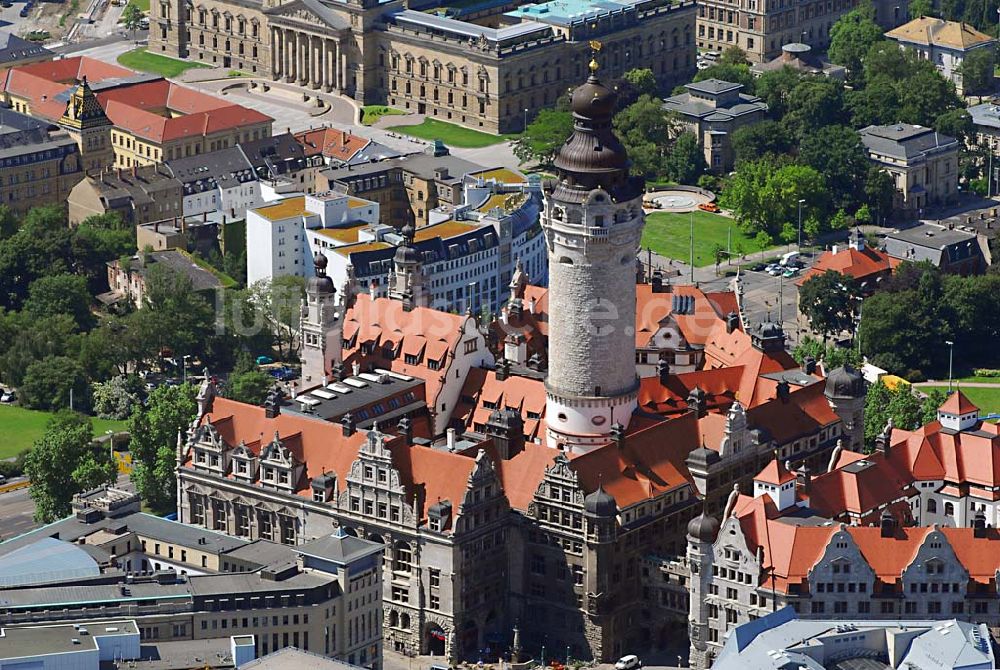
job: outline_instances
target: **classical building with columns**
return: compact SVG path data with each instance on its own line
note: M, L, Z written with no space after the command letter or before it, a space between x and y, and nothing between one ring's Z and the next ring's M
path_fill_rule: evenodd
M541 109L551 107L566 90L559 82L580 80L590 40L602 42L606 77L615 79L631 68L650 67L665 90L688 79L694 71L695 39L695 3L691 0L615 0L599 3L583 0L568 7L563 1L538 4L506 3L501 6L450 7L441 0L161 0L151 3L150 51L180 58L187 58L318 91L345 94L364 104L381 103L491 132L515 132Z

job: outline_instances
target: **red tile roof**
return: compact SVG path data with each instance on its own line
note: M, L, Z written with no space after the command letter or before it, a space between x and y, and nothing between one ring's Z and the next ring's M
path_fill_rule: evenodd
M344 436L341 426L316 418L284 413L269 419L261 407L216 397L202 423L212 423L227 445L234 446L243 441L254 454L259 455L262 446L271 442L275 434L306 468L306 480L299 483L298 496L311 497L309 480L323 473L336 474L339 488L343 492L346 479L362 445L367 438L367 431L359 430L349 437ZM468 479L475 466L475 459L462 454L405 444L403 438L388 436L388 447L392 455L393 465L397 468L411 504L415 496L421 503L421 518L425 520L428 507L439 500L450 500L457 515L464 499Z
M271 117L249 108L227 102L220 98L172 83L164 79L138 80L136 72L86 57L76 57L57 61L32 64L8 70L0 91L28 99L33 113L54 122L65 113L66 102L56 97L73 87L85 76L91 84L121 79L121 83L96 91L97 98L109 119L118 127L144 139L159 143L182 138L209 135L250 125L273 122Z
M889 585L896 585L904 572L913 562L919 549L932 533L940 533L952 548L974 582L995 586L996 574L1000 566L1000 534L994 529L988 529L984 538L975 538L971 528L897 527L892 537L883 537L880 527L831 525L827 526L800 526L775 518L779 515L768 497L752 498L740 496L734 510L752 553L760 548L763 558L761 584L786 593L791 585L808 586L809 573L821 558L833 535L841 530L849 534L880 581Z
M358 136L346 131L333 128L320 128L294 133L294 138L303 146L305 155L309 157L317 155L321 155L341 161L347 162L370 143L369 139Z
M524 426L524 433L528 440L541 439L545 437L544 422L546 403L544 381L513 375L502 381L497 380L495 371L474 367L467 376L461 394L462 398L471 398L472 402L462 399L452 416L461 420L466 429L473 430L487 422L494 409L514 409L520 413Z
M430 308L418 307L406 312L401 301L384 298L373 298L366 292L356 297L344 320L342 336L344 341L352 344L343 347L343 360L348 369L356 361L364 368L371 364L425 380L428 405L436 407L438 398L455 356L455 351L472 316L452 314ZM392 343L396 354L391 361L383 358L383 344ZM407 363L403 351L418 355L421 348L424 353L417 364ZM427 365L430 360L442 362L438 370L433 370ZM365 344L374 347L371 353L365 353Z
M692 412L627 434L623 449L614 442L573 458L569 466L577 472L582 488L588 492L594 491L600 483L607 493L614 497L619 507L623 508L653 497L690 485L691 478L685 460L690 451L699 445L698 422Z
M784 464L780 460L779 458L775 457L754 477L754 481L758 481L779 486L788 482L796 479L795 475L788 471Z
M862 250L850 248L841 249L836 253L825 251L818 257L812 267L799 278L795 283L800 286L809 278L820 275L827 271L832 271L855 278L860 282L871 281L881 276L888 276L891 272L890 260L888 254L880 250L866 247Z
M955 390L939 408L940 412L956 415L962 415L980 411L979 408L967 398L961 390Z

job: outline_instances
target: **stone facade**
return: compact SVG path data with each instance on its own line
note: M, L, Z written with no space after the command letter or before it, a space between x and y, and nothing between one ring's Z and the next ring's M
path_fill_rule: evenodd
M841 0L794 3L783 0L741 0L735 4L724 0L707 0L698 3L697 32L697 46L701 49L721 51L734 46L743 50L751 63L767 62L779 55L784 44L793 43L805 43L817 50L824 50L830 44L830 29L839 18L857 5L856 0Z
M549 23L543 14L515 17L489 11L474 24L412 10L399 0L383 3L367 0L346 2L258 0L155 0L151 5L150 51L236 69L317 90L345 94L364 104L381 103L490 132L514 132L539 110L551 107L563 93L559 82L582 79L589 39L598 38L603 42L608 76L617 77L633 67L649 67L665 90L688 79L694 70L694 3L647 0L637 5L623 5L619 13L598 16L584 26L556 21ZM487 28L478 39L469 37L469 31L482 31L481 23L499 28Z

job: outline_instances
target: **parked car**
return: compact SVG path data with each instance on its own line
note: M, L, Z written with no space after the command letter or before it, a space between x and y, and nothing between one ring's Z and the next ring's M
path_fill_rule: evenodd
M261 355L256 358L256 365L268 365L274 362L272 358L265 355Z
M284 366L272 369L268 371L271 376L280 381L288 381L297 379L299 375L298 371L287 366Z
M784 268L780 266L776 265L770 268L772 269L767 270L767 274L773 277L776 277L780 275L784 272Z
M0 395L0 402L5 403L14 403L17 399L16 392L13 390L3 391Z
M642 667L642 664L638 657L634 655L625 655L615 663L615 670L635 670Z
M7 480L5 476L4 475L0 475L0 485L6 484Z
M792 267L794 268L790 268L783 272L782 277L787 279L792 278L798 275L800 271L800 269L796 267Z
M698 210L714 213L719 213L721 210L717 204L713 202L707 203L702 203L698 205Z

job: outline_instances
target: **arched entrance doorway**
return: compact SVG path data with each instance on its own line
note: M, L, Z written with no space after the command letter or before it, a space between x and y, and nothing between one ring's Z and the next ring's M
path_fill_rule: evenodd
M446 643L447 635L443 628L435 622L428 622L424 627L422 643L423 648L422 653L427 655L438 656L444 656L446 652Z
M479 640L479 628L475 620L470 619L465 622L461 629L458 645L462 652L463 657L478 661L484 650L480 647Z

